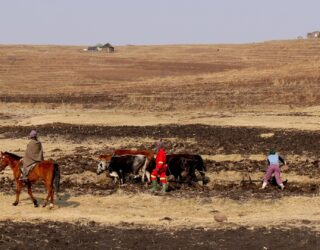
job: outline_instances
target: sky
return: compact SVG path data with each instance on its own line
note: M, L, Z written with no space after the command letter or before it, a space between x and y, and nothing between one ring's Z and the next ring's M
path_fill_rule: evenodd
M247 43L273 40L294 39L300 36L305 37L307 32L320 30L320 0L111 0L0 0L0 44L46 44L69 45L90 45L109 42L114 45L201 44L234 43Z

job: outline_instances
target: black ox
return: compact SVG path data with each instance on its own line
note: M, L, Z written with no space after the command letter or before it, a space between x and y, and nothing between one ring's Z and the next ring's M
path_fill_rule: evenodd
M167 176L174 176L175 181L184 182L197 182L198 180L196 174L196 170L200 173L203 184L207 184L207 180L205 176L206 168L203 161L202 157L200 155L190 154L170 154L166 156L166 160L168 167L166 173ZM155 161L151 161L149 165L146 169L149 175L155 167Z

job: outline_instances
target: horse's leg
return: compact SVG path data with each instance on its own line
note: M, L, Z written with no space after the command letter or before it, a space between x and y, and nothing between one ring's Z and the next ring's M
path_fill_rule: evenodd
M17 206L19 202L19 198L22 188L22 183L20 181L16 181L16 199L14 203L11 205L16 206Z
M31 183L28 183L28 193L32 200L34 205L34 207L38 207L38 203L36 199L34 198L31 187Z
M50 208L52 208L54 204L54 191L52 188L51 194L50 203L49 207L50 205Z
M50 198L52 198L53 192L52 185L53 184L49 182L45 182L45 183L47 190L48 193L43 205L43 207L47 207L46 206ZM52 206L51 203L50 206Z

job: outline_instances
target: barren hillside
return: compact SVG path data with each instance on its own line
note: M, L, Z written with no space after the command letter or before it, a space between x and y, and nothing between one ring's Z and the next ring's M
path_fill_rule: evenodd
M320 42L316 40L297 40L295 41L280 41L239 45L197 45L155 46L125 46L116 48L116 53L112 54L82 51L82 47L50 46L0 46L0 83L1 89L0 100L4 102L61 103L80 104L87 108L111 108L137 110L174 110L178 111L189 110L223 110L245 109L253 107L273 109L274 105L281 105L286 108L306 107L320 105Z

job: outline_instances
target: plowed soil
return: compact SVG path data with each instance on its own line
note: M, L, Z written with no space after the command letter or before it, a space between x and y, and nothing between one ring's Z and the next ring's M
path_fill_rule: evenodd
M177 147L180 152L190 152L213 155L218 153L229 154L245 154L249 151L253 153L262 153L271 145L277 145L285 155L290 154L303 154L309 157L306 161L289 162L290 172L294 172L301 176L308 176L315 180L320 178L320 164L316 158L320 137L319 133L310 131L303 131L273 130L274 136L270 138L261 138L261 134L271 132L267 129L222 127L198 125L175 126L177 125L140 127L128 126L111 127L95 126L77 126L65 124L52 124L39 126L39 133L53 139L63 135L74 143L78 143L89 138L98 139L104 141L114 137L120 139L134 137L138 143L130 145L130 147L144 149L153 148L153 144L139 144L139 138L152 137L156 140L161 134L165 134L169 138L176 138L176 141L166 143L167 152L177 152ZM261 198L265 199L299 195L319 195L319 186L318 182L302 183L289 181L284 192L280 192L275 186L265 191L259 190L261 179L250 181L249 176L259 172L263 176L266 166L265 160L259 161L246 159L237 162L225 161L220 162L209 160L205 160L208 175L214 180L215 174L224 171L236 171L248 174L241 181L230 183L214 183L204 186L194 186L182 183L171 183L169 195L179 197L227 197L235 199ZM103 151L96 151L92 155L92 149L80 145L72 155L63 155L63 149L56 148L57 154L56 162L60 165L63 178L60 190L80 194L88 194L103 195L112 193L119 188L110 179L102 184L90 179L86 181L76 183L67 177L73 174L80 174L86 171L96 173L99 153L112 152L112 148L107 148ZM1 127L0 129L7 138L19 138L26 134L32 127ZM147 188L139 183L131 183L128 179L128 185L121 188L126 192L131 193L146 192ZM2 191L12 191L14 184L10 178L1 178ZM183 140L187 137L193 139L196 143L178 142Z
M194 139L196 143L189 145L184 145L185 143L173 145L168 141L167 146L168 150L172 150L179 146L178 150L186 150L190 152L196 153L213 155L218 153L229 154L244 154L248 153L252 154L259 153L266 154L271 147L275 147L284 154L304 154L312 156L318 155L318 149L320 145L320 135L318 131L276 130L245 127L226 127L202 125L170 125L148 126L118 126L72 125L68 124L54 123L55 124L38 125L37 130L44 136L64 136L78 143L90 137L103 140L107 140L112 137L121 138L127 137L136 139L136 144L132 147L147 148L154 147L154 145L146 144L139 144L139 138L143 138L148 137L154 140L161 137L166 138L176 138L182 141L189 139ZM25 136L35 126L4 126L0 128L0 132L4 137L13 138L20 138ZM260 136L271 132L275 134L271 137L267 138Z
M302 229L294 229L258 228L250 229L244 228L224 230L205 230L201 228L191 230L185 229L170 231L164 229L159 230L130 226L123 227L118 228L101 226L93 221L82 223L73 224L53 222L32 224L30 223L17 223L9 221L2 221L0 225L1 236L0 241L0 247L3 249L63 249L131 249L245 249L249 250L264 249L303 249L310 250L317 249L320 243L319 234L310 230Z

